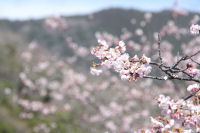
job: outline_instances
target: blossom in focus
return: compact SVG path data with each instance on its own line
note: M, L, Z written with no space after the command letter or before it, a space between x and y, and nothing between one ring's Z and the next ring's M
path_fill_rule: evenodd
M155 126L164 127L164 125L163 124L152 117L151 118L152 125L153 123Z
M120 41L119 44L120 49L123 54L126 50L126 47L124 42L122 41Z
M161 112L166 112L162 115L164 116L159 116L155 118L151 118L152 120L152 131L155 132L159 131L160 132L169 132L171 133L173 131L188 133L195 132L191 129L194 128L195 128L196 132L199 132L200 123L200 119L199 110L200 110L199 103L195 100L199 97L199 93L196 93L198 94L194 96L195 98L187 100L179 99L176 100L169 97L170 96L165 97L164 95L161 95L157 98L156 99L158 103L161 110ZM194 84L189 86L188 86L187 90L190 91L195 92L197 89L198 91L199 86L198 84ZM180 126L180 128L176 128L173 126L178 125ZM190 129L191 130L185 130L189 125ZM173 119L168 119L171 118ZM164 125L166 126L161 126Z
M105 40L98 40L98 43L99 45L104 47L104 49L108 49L109 47L109 46L106 42Z
M167 121L167 125L165 125L165 129L167 129L171 128L174 124L174 120L172 119Z
M144 54L140 60L141 62L145 64L149 64L151 61L151 59L147 57L146 57Z
M124 80L129 80L130 78L130 76L128 75L121 75L121 79Z
M98 47L94 48L91 50L91 54L95 55L96 57L102 61L101 64L101 65L106 67L108 68L112 68L117 72L118 72L122 80L126 80L130 81L133 79L135 82L137 78L137 77L141 77L141 78L147 75L151 72L152 68L149 64L151 61L152 60L144 55L143 55L141 59L138 58L137 55L136 55L131 58L130 57L128 53L124 53L126 49L125 44L123 41L121 41L113 48L109 48L109 46L106 41L102 40L98 40ZM92 71L94 70L92 69L91 69Z
M190 33L194 35L199 34L200 28L200 26L198 24L194 24L192 25L191 25L190 29Z
M188 73L193 77L199 77L200 75L200 70L193 67L189 67L187 70Z
M190 85L187 87L187 91L192 92L192 93L197 91L199 88L199 84L192 84L194 85Z

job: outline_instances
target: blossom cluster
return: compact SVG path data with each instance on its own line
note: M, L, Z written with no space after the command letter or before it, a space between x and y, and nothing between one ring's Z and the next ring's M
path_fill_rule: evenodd
M144 132L151 132L149 133L158 132L166 132L170 133L174 132L181 133L190 133L196 131L196 132L200 132L200 108L199 104L200 104L199 100L200 96L200 93L195 93L193 92L197 92L199 90L199 86L198 84L188 85L187 91L188 91L195 94L191 99L186 101L182 99L180 99L176 100L169 97L170 96L165 97L165 96L161 94L156 100L161 110L161 116L154 118L151 117L152 126L151 130L144 130Z
M89 123L98 125L101 124L107 130L114 132L118 131L123 132L128 132L135 127L141 128L139 123L134 122L142 117L146 117L150 114L148 110L141 110L137 109L138 104L136 101L146 101L150 102L152 97L154 97L162 92L157 91L150 96L148 92L142 92L142 89L140 90L133 87L132 89L118 79L117 76L112 76L111 80L104 79L99 82L91 82L87 76L83 73L74 71L68 63L62 60L58 60L58 59L52 56L47 57L44 53L39 51L39 46L35 43L31 43L29 47L22 53L23 65L23 71L19 73L20 82L23 86L22 90L20 90L18 94L13 97L14 103L22 108L22 112L20 112L19 117L22 119L30 120L35 119L39 116L45 116L46 119L60 112L75 112L81 110L80 115L76 115L80 120L80 125L87 126ZM48 126L44 127L42 123L39 124L41 121L37 120L37 125L35 125L34 132L49 132L53 130ZM99 99L101 99L100 91L104 97L110 90L117 100L114 100L112 96L108 98L108 103L105 103ZM136 83L138 88L142 86L149 87L152 82L150 78L146 81L142 82L142 84ZM100 73L103 71L93 68L91 72ZM12 93L5 89L5 94ZM96 131L96 126L92 128ZM120 121L115 119L119 117ZM131 109L136 109L138 110L133 111ZM85 107L84 111L81 107ZM147 122L142 124L147 125ZM167 90L163 88L162 91ZM98 103L98 106L95 104ZM95 85L100 84L97 86ZM75 105L78 104L79 106Z
M200 70L196 68L190 63L188 63L187 66L187 73L191 75L189 76L195 77L193 78L198 78L200 75Z
M19 75L21 84L23 85L18 94L14 95L14 104L20 105L23 112L18 116L23 119L34 119L40 117L50 119L54 123L43 123L44 121L39 121L40 123L35 125L34 132L43 132L47 133L57 131L60 126L58 121L62 122L65 118L61 115L61 118L57 115L63 112L73 112L76 116L75 124L84 127L89 127L92 132L98 132L99 125L107 130L111 132L132 132L142 126L145 128L149 125L148 121L140 122L140 120L149 116L150 112L148 109L152 104L152 97L165 93L174 93L176 87L172 81L167 80L171 78L167 76L162 77L166 80L160 90L155 84L152 84L152 78L138 83L133 84L133 87L122 82L114 75L109 79L104 79L95 81L83 73L77 72L73 69L78 64L72 64L79 58L88 60L87 56L89 52L88 48L75 43L69 35L66 39L66 44L74 53L73 57L68 57L67 62L59 60L54 56L49 58L41 53L37 53L37 43L32 42L28 49L22 53L23 65L23 70ZM121 29L122 33L119 38L108 33L101 33L97 32L95 35L99 44L97 48L92 49L91 53L101 60L101 63L94 63L90 70L93 75L100 75L103 70L95 68L99 65L114 69L120 76L124 80L135 80L139 77L143 77L149 74L152 68L150 67L151 59L158 60L158 54L152 50L157 51L158 47L157 43L154 43L152 49L149 38L146 34L145 26L152 20L152 13L146 13L142 21L131 19L132 25L137 23L141 26L137 28L133 32L124 27ZM152 127L150 130L142 130L146 133L163 132L186 132L186 133L195 131L199 133L199 94L194 94L200 89L198 84L188 85L187 90L195 96L190 100L186 101L182 100L177 100L161 95L156 99L162 111L161 112L162 115L155 118L151 117ZM160 32L161 37L168 35L172 36L179 40L183 37L188 34L188 29L179 27L174 21L170 20L163 27ZM173 44L163 39L161 49L164 64L171 65L177 60L172 52L173 48ZM65 20L58 16L54 16L45 20L45 24L52 29L59 29L63 30L67 28ZM199 49L199 44L200 38L197 37L188 43L181 45L184 54L189 55ZM195 66L188 64L186 71L192 78L198 78L200 73ZM152 55L150 59L144 55L140 58L136 55L131 57L125 50L133 50L139 54L143 53L147 55ZM191 33L199 33L199 25L193 25L191 29ZM11 89L5 88L5 94L11 96ZM195 16L193 24L199 21ZM116 47L110 48L114 41ZM173 10L173 13L180 14L177 10ZM131 40L135 35L139 39ZM198 55L194 60L200 61ZM155 39L157 39L157 33L154 33ZM127 47L124 42L118 40L123 40L127 43ZM114 97L109 97L109 95L114 95ZM146 107L141 110L141 106ZM93 125L92 129L89 125Z
M125 43L122 41L121 41L113 48L109 48L109 45L103 40L98 40L98 46L97 48L93 48L91 52L94 55L99 59L102 61L100 65L104 66L108 68L112 68L117 72L118 72L122 80L126 80L130 81L133 80L137 80L138 77L142 78L150 73L152 68L149 64L151 61L152 60L144 55L139 59L137 55L134 56L130 58L129 54L124 52L126 51L126 48ZM95 69L97 65L95 62L93 65L93 68L91 68L91 73L94 74L98 75L103 71L99 70L95 70Z
M191 93L191 99L187 100L180 99L176 100L169 97L169 96L165 97L164 95L160 95L156 100L158 103L161 110L161 115L155 118L151 117L152 126L150 130L142 130L143 133L153 133L157 132L161 133L173 133L171 132L183 133L200 132L200 110L199 103L200 94L198 93L199 89L199 84L188 85L187 91ZM101 64L94 63L90 73L98 75L103 71L95 68L98 65L106 66L108 68L112 68L120 74L121 78L126 80L137 79L137 77L142 77L146 74L143 75L137 71L139 69L135 69L134 73L131 68L133 67L137 68L139 64L148 67L151 60L144 55L140 60L136 55L130 59L129 54L125 53L126 49L125 45L121 40L117 45L117 46L113 48L108 48L111 46L106 43L106 41L98 40L99 44L97 48L92 49L91 53L103 62L99 63ZM199 78L200 72L193 64L189 63L188 62L186 72L193 78ZM190 29L192 34L199 34L199 29L198 25L192 25ZM114 130L117 128L110 122L106 125ZM169 78L165 77L166 81Z

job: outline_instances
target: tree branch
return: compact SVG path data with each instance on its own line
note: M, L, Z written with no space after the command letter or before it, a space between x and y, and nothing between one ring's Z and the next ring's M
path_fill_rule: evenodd
M190 60L200 66L200 63L197 62L191 58L190 59Z
M158 48L159 58L161 65L163 64L161 54L161 41L160 34L158 34Z

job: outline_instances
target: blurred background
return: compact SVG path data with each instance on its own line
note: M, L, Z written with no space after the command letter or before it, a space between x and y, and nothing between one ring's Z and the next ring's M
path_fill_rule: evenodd
M106 40L109 45L114 46L122 39L126 44L127 50L131 56L136 54L140 57L144 54L150 57L153 61L157 61L158 57L157 50L157 34L160 33L162 39L161 50L165 64L172 65L181 55L188 54L200 49L200 37L189 35L189 28L191 24L200 24L200 0L144 0L140 1L134 0L103 0L99 1L85 0L74 1L66 0L7 0L5 1L0 1L0 109L0 133L100 133L104 132L115 133L127 133L137 131L148 128L150 122L149 117L159 115L159 110L153 99L160 94L170 95L176 98L181 98L188 95L185 88L189 82L169 81L154 81L150 79L140 79L136 82L122 81L118 75L111 70L103 68L104 72L99 76L94 76L90 74L90 69L93 61L99 62L95 57L90 54L91 48L96 47L98 39ZM155 70L150 74L155 75L162 75L159 71ZM200 62L200 58L195 59Z

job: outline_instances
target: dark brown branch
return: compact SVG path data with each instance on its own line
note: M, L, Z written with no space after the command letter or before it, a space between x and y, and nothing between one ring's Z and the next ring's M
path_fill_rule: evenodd
M179 65L180 62L186 60L190 58L186 55L186 56L183 57L178 60L172 67L173 68L174 68Z
M184 99L185 101L189 99L195 95L200 89L198 89L198 90L185 98Z
M199 79L191 78L178 77L178 76L173 74L169 74L168 77L169 80L178 80L187 81L191 81L195 82L200 83L200 80ZM143 78L147 78L161 80L167 80L163 77L151 76L147 75L149 76L143 76Z
M194 54L189 57L191 58L195 56L200 53L200 50L199 50Z
M195 95L195 93L193 93L190 95L183 99L186 101Z
M179 65L179 63L188 59L190 59L200 53L200 50L198 51L192 55L191 56L185 55L187 56L184 56L175 63L172 67L173 68L174 68Z
M159 59L160 63L154 62L150 62L150 65L152 65L159 68L161 71L165 73L168 77L167 79L172 80L190 81L191 81L195 82L200 83L200 80L195 78L196 77L192 77L186 70L188 69L188 67L184 69L182 69L178 67L177 66L183 61L185 61L189 59L193 62L199 65L200 67L200 63L196 62L191 58L199 54L200 52L200 50L195 53L191 55L190 56L186 55L182 57L178 60L177 61L174 65L170 66L168 66L164 64L163 64L162 60L161 51L161 45L160 47L161 41L159 33L158 35L158 49ZM147 78L159 80L167 80L163 77L151 76L145 76L142 78ZM194 93L183 99L186 100L187 100L194 96L200 89L199 89ZM188 77L179 77L179 76L175 74L177 73L181 73L187 76Z
M143 78L147 78L160 80L165 80L164 77L151 76L143 76Z
M177 62L173 64L175 65L169 66L168 66L164 64L163 63L161 53L161 45L160 47L161 41L159 33L158 36L158 47L159 61L161 62L151 62L148 64L158 68L159 70L160 68L160 71L164 72L168 78L167 79L162 76L160 77L156 76L152 76L148 75L149 76L143 76L143 78L146 78L160 80L168 80L166 79L172 80L189 81L194 81L192 82L200 83L200 79L197 79L191 75L187 72L188 67L187 67L184 69L178 67L179 64L183 61L189 60L189 59L193 62L194 62L199 65L200 65L200 63L196 62L191 58L199 54L200 52L200 50L193 54L189 56L187 55L182 57L178 60L177 61ZM180 77L176 74L181 73L187 76L188 77ZM196 93L192 94L184 99L185 100L186 100L194 96L195 94ZM140 60L136 61L130 60L130 62L140 62Z
M173 79L187 81L191 81L195 82L200 83L200 80L199 79L191 78L187 78L175 76L173 76L168 79Z
M190 59L190 60L200 66L200 63L197 62L191 58Z

